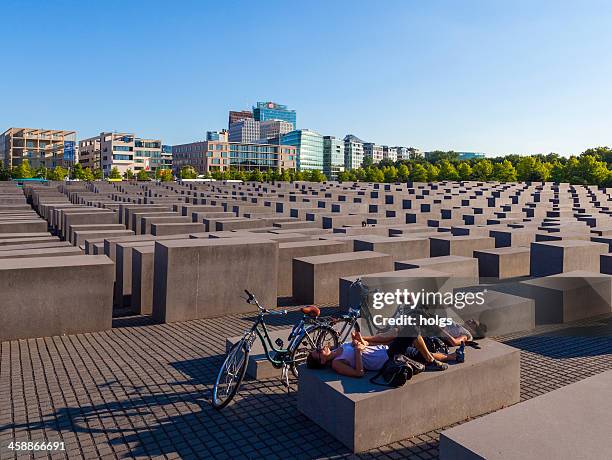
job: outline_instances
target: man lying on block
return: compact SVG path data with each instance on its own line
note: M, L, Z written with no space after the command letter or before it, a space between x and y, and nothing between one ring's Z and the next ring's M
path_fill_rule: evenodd
M386 333L373 336L362 337L359 332L352 332L352 342L343 344L333 351L327 346L318 351L312 351L307 357L306 364L309 369L321 369L329 366L340 375L355 377L362 377L366 371L379 371L388 359L396 354L403 354L424 364L426 370L442 371L448 368L447 361L465 362L464 348L467 337L458 340L460 344L459 348L453 353L449 353L441 348L430 350L424 338L420 334L416 337L405 337L399 336L399 329L395 328ZM439 342L433 338L426 338L429 343L433 349ZM451 336L454 340L460 338Z

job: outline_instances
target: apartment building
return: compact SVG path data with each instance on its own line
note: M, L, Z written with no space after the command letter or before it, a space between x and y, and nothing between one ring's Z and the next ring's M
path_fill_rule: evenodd
M296 148L291 146L253 143L243 143L220 141L211 141L207 140L173 146L172 151L174 172L178 175L182 167L189 165L194 167L200 175L215 171L228 171L230 168L243 171L250 171L254 169L266 170L270 169L287 170L296 169L297 153Z
M79 142L79 149L81 156L81 163L84 168L88 167L93 170L97 168L102 169L103 174L106 178L115 166L122 175L129 169L136 173L141 170L154 171L153 164L160 165L164 161L171 160L171 152L166 152L162 156L162 142L158 139L146 139L137 137L131 133L104 132L99 135Z
M36 168L42 166L49 168L60 166L66 168L70 167L77 161L76 138L76 131L40 129L36 128L9 128L0 135L0 159L6 167L17 166L26 158L29 162L31 167Z
M362 140L351 134L344 137L344 145L345 167L347 170L360 168L364 158L364 143Z
M260 131L260 122L252 119L245 119L232 123L229 127L229 131L228 136L229 142L252 143L261 138Z
M168 145L162 145L160 152L153 152L150 161L150 167L152 172L154 172L158 169L172 169L172 146Z
M383 159L384 155L384 147L373 143L363 143L363 154L364 158L370 158L374 164L378 163Z
M398 157L398 148L396 147L383 146L383 158L394 162L397 161Z
M323 172L329 180L336 180L339 173L345 170L344 163L344 144L342 140L332 136L323 136Z

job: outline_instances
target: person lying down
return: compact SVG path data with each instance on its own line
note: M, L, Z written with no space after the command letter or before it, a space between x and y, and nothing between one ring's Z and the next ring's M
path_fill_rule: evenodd
M464 343L453 353L431 353L422 336L412 337L398 337L396 333L362 337L359 332L352 332L352 343L346 343L333 350L326 346L322 350L312 351L307 357L306 364L309 369L321 369L330 366L337 374L353 377L362 377L366 371L376 371L381 369L390 356L398 353L402 353L409 357L425 364L426 370L444 371L448 368L446 361L464 362Z

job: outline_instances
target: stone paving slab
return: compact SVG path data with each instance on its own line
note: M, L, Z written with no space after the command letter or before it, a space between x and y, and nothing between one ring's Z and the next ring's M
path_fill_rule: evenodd
M106 332L0 343L0 459L18 458L5 448L9 441L64 441L67 450L50 455L39 453L36 458L267 458L391 459L396 458L436 459L440 429L356 456L320 428L296 411L295 380L289 394L277 378L256 381L247 379L233 403L220 413L210 407L210 392L225 349L225 338L240 334L252 321L251 315L158 325L144 316L115 319L115 329ZM526 400L612 368L612 338L547 336L541 333L537 336L514 335L503 338L503 342L521 350L521 399ZM612 329L612 318L608 318L578 324L582 333L588 327ZM299 312L273 321L273 329L285 328L296 320ZM22 454L19 458L34 458Z

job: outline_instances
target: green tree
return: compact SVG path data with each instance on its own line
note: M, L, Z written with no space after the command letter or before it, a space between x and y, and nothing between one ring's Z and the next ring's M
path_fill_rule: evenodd
M586 184L599 185L603 185L607 180L610 173L605 162L600 160L594 155L581 155L578 160L578 170L582 178L583 177Z
M33 174L34 177L39 178L46 179L48 176L48 169L44 166L42 165L35 169L35 170Z
M515 182L517 179L517 171L509 160L504 160L499 163L495 163L493 170L493 178L498 181L503 182Z
M428 171L422 164L418 163L412 168L412 170L410 174L410 179L414 182L427 182L428 178Z
M403 163L398 166L397 171L397 177L400 182L405 182L409 179L410 171L407 165Z
M493 165L491 161L487 159L483 160L477 161L472 170L472 174L475 180L490 180L493 173Z
M198 174L196 169L192 166L190 165L186 165L181 168L180 174L180 178L183 179L196 179Z
M17 167L12 169L12 174L13 178L20 179L32 178L32 174L28 159L23 159L21 163Z
M458 175L460 180L465 181L470 180L472 176L472 169L469 163L465 162L460 162L457 168Z
M161 171L160 169L159 180L162 182L169 182L174 180L173 172L169 169L162 169Z
M5 167L3 163L0 160L0 181L7 181L11 179L11 172L10 168Z
M101 169L99 168L94 168L93 173L94 180L99 180L103 179L103 173Z
M395 183L398 179L398 171L396 167L394 166L389 166L383 169L384 177L384 182L391 183Z
M318 170L311 170L310 177L310 181L315 182L323 182L327 180L326 176L320 171Z
M60 166L56 166L53 170L49 172L48 176L49 180L61 181L65 180L69 173L69 171L65 169Z
M444 159L438 163L439 171L439 176L438 176L440 180L449 180L454 181L459 179L459 175L456 169L452 163L446 159Z
M250 173L248 177L249 182L250 181L257 182L263 182L263 175L259 169L253 169Z
M426 167L427 173L427 179L430 183L431 182L438 180L439 172L440 172L439 168L434 165L430 163L428 163Z
M138 181L148 181L149 179L149 175L146 170L142 169L140 170L139 170L136 177Z
M280 177L280 180L284 182L290 182L291 178L291 177L288 171L286 170L282 170Z
M340 171L337 176L337 180L340 182L344 182L352 180L351 179L351 175L349 171Z
M80 174L81 180L91 182L89 181L93 181L95 179L94 175L89 167L86 167Z
M84 177L84 171L82 165L79 163L77 163L73 166L72 171L72 176L74 179L81 180L85 180Z
M121 179L121 175L117 167L116 166L111 169L111 170L108 177L111 179Z
M124 179L130 180L134 179L134 174L131 168L128 168L125 172L123 176Z

